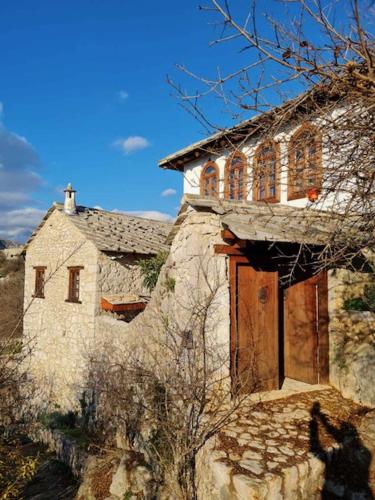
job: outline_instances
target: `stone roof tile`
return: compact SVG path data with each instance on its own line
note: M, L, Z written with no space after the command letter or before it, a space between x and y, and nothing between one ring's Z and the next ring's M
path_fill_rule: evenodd
M91 208L80 206L77 207L77 214L73 215L65 215L61 204L55 204L47 213L38 229L34 232L27 244L29 244L54 210L58 210L63 214L101 251L108 252L129 253L149 255L156 254L161 251L167 251L170 247L166 242L167 237L172 227L171 223L158 221L134 216L126 214L110 212L99 209Z

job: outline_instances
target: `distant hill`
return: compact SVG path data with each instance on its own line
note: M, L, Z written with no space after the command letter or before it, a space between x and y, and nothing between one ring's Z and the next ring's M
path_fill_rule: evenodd
M22 321L19 319L22 318L23 310L24 269L24 262L21 256L8 259L4 252L0 250L0 341L0 345L2 340L11 334L19 337L22 333ZM13 246L15 244L11 242Z
M0 250L12 247L16 247L20 246L20 244L15 242L11 240L1 240L0 238Z

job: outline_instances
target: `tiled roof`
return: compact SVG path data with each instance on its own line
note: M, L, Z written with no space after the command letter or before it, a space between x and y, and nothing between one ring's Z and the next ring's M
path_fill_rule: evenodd
M238 202L204 198L194 195L184 195L182 207L174 228L171 232L168 240L172 239L182 221L186 218L190 207L197 211L208 211L218 214L224 227L229 229L236 237L243 240L300 243L312 245L325 245L331 242L333 235L338 239L334 242L340 245L339 236L347 237L348 231L353 231L353 241L357 241L363 247L367 237L367 232L362 230L353 220L348 223L344 216L312 208L300 208L277 204L268 204L260 202L242 201ZM339 230L347 226L342 235Z
M28 243L29 244L53 211L58 210L68 218L71 223L75 225L88 240L92 241L99 250L107 252L117 252L151 255L159 252L168 250L169 246L166 242L167 237L172 227L171 223L142 218L120 213L109 212L99 209L77 206L77 215L65 215L63 211L63 205L57 204L49 210L38 229L34 232Z

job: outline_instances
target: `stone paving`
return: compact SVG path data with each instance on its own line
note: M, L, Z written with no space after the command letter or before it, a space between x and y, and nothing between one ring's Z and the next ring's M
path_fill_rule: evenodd
M372 453L375 453L375 432L361 436L362 419L371 417L372 431L375 431L375 412L344 399L335 389L327 389L301 393L269 401L261 401L243 409L236 417L215 439L201 459L211 471L201 481L200 489L202 498L239 499L297 499L323 498L335 498L372 498L371 487L375 485L375 471L370 466Z

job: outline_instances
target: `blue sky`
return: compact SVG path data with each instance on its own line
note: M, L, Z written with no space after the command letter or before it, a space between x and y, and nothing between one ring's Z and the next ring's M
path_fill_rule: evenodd
M209 48L208 43L215 36L210 17L198 9L199 1L192 0L155 2L150 0L65 0L61 2L54 0L1 0L0 8L0 238L10 238L22 241L54 200L62 201L62 189L69 181L77 188L79 204L137 212L156 211L172 218L176 213L182 192L182 179L179 173L160 170L157 166L158 159L202 137L204 132L201 126L179 106L166 81L167 73L183 83L183 78L174 68L174 63L181 63L198 72L208 74L224 61L227 68L237 65L245 55L233 54L233 47ZM218 120L225 120L218 105L213 111ZM270 5L264 0L261 5Z

